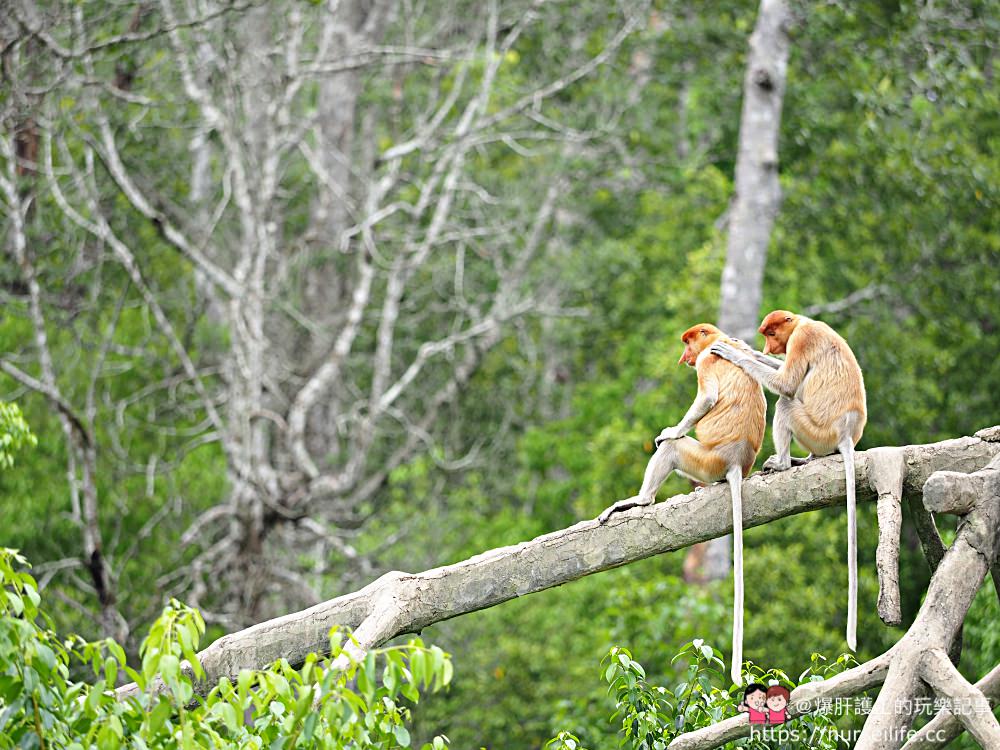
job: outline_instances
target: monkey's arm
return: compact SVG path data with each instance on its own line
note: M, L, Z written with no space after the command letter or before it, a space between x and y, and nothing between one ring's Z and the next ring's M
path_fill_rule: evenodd
M769 367L775 370L779 370L783 362L776 358L766 355L761 352L755 350L751 350L753 356L756 361Z
M736 349L746 354L750 355L759 362L775 370L779 369L783 361L772 357L752 348L752 346L742 339L730 339L737 343ZM730 342L722 341L718 343L726 344Z
M711 346L710 352L729 361L738 366L759 383L769 390L780 395L793 398L805 372L798 372L801 368L793 366L792 361L788 358L776 369L772 369L773 365L769 362L765 364L752 355L744 352L726 343L718 342Z
M688 433L697 422L714 407L718 399L719 386L717 381L713 378L699 378L699 391L696 398L683 418L676 426L665 428L654 441L654 445L658 448L663 441L681 438Z

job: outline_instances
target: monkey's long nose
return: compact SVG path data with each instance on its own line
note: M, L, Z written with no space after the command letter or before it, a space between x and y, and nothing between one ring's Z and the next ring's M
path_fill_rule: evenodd
M688 351L686 347L677 363L679 364L685 364L687 361L688 355Z

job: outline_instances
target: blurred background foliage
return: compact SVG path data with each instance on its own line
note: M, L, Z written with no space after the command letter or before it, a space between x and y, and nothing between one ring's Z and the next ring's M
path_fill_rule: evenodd
M557 211L544 283L558 283L566 315L519 319L451 406L448 444L484 447L456 469L433 447L393 472L350 544L363 565L335 551L316 561L310 548L286 552L315 567L322 596L340 595L390 569L423 570L570 525L637 490L655 433L682 417L696 389L693 373L676 364L683 329L716 318L747 42L757 10L751 2L676 3L660 0L649 9L647 22L607 64L545 106L553 119L571 111L578 128L597 127L609 101L621 115L610 127L613 147L572 156L484 152L473 168L478 182L498 194L535 174L565 171L570 197ZM806 311L834 326L851 343L866 374L870 419L860 449L954 438L1000 422L1000 89L993 69L1000 17L995 2L865 2L797 4L779 150L783 200L769 253L763 307ZM682 554L648 560L428 628L422 636L455 655L452 689L415 709L416 737L447 733L456 748L539 748L559 730L569 729L589 747L609 747L617 735L599 664L612 645L628 648L656 684L676 676L668 660L685 641L729 642L731 583L689 584L682 579ZM184 528L228 492L223 455L216 444L177 453L174 468L151 484L143 467L198 431L197 417L175 411L166 397L144 394L142 416L98 476L108 552L119 566L119 605L135 623L150 622L162 608L164 580L199 551L179 541ZM746 531L746 659L797 676L817 651L834 659L842 650L846 593L844 514L833 508ZM66 450L59 422L46 402L3 379L2 396L18 400L39 447L17 455L18 471L0 473L0 541L33 559L40 585L52 587L60 626L87 634L92 598L82 572L47 566L78 547L79 530L68 516ZM64 303L65 325L52 326L49 342L67 383L85 382L92 358L72 332L78 306L88 305L78 323L97 330L117 314L116 348L150 350L107 379L111 404L167 376L150 312L111 264L101 299L78 300L62 239L66 227L54 222L42 233L49 250L39 263L67 285L45 289ZM519 40L497 75L501 94L557 70L566 44L598 44L613 32L613 18L588 2L583 12L568 4ZM897 640L916 612L929 575L912 527L903 528L903 627L887 629L875 616L875 510L859 508L861 591L858 660L870 658ZM200 318L191 269L142 222L122 219L142 240L144 264L194 351L208 363L228 333ZM1000 661L1000 606L988 579L967 619L961 671L975 679ZM30 325L18 314L1 314L0 351L17 351L31 338ZM138 155L169 172L172 156L186 146L167 132ZM165 87L178 85L167 60L155 54L138 62ZM391 101L394 81L370 77L365 102ZM661 498L689 489L676 475L661 489ZM0 269L8 295L17 295L15 268ZM420 76L409 81L404 96L420 99ZM101 411L96 425L113 424L115 413Z

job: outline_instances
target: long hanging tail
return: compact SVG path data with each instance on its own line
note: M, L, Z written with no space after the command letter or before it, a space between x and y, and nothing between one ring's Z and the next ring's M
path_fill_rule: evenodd
M733 554L734 576L733 625L731 676L734 684L740 685L742 680L741 669L743 661L743 612L744 606L742 508L741 485L743 475L739 466L729 470L727 478L731 490L733 518Z
M846 440L840 449L844 459L846 483L848 538L848 570L849 574L848 603L846 638L848 646L851 651L856 651L857 643L857 609L858 587L857 552L856 496L854 446L850 440Z

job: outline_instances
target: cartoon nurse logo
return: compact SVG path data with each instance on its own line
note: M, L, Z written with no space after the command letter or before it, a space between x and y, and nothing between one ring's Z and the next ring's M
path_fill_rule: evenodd
M765 724L767 720L767 715L765 708L767 701L768 690L764 685L757 683L752 683L745 688L743 701L738 705L738 710L749 714L749 722L752 724Z
M773 682L768 688L759 683L752 683L745 688L743 700L738 707L739 712L748 713L750 725L762 725L773 726L782 724L787 721L787 708L790 698L790 690Z

